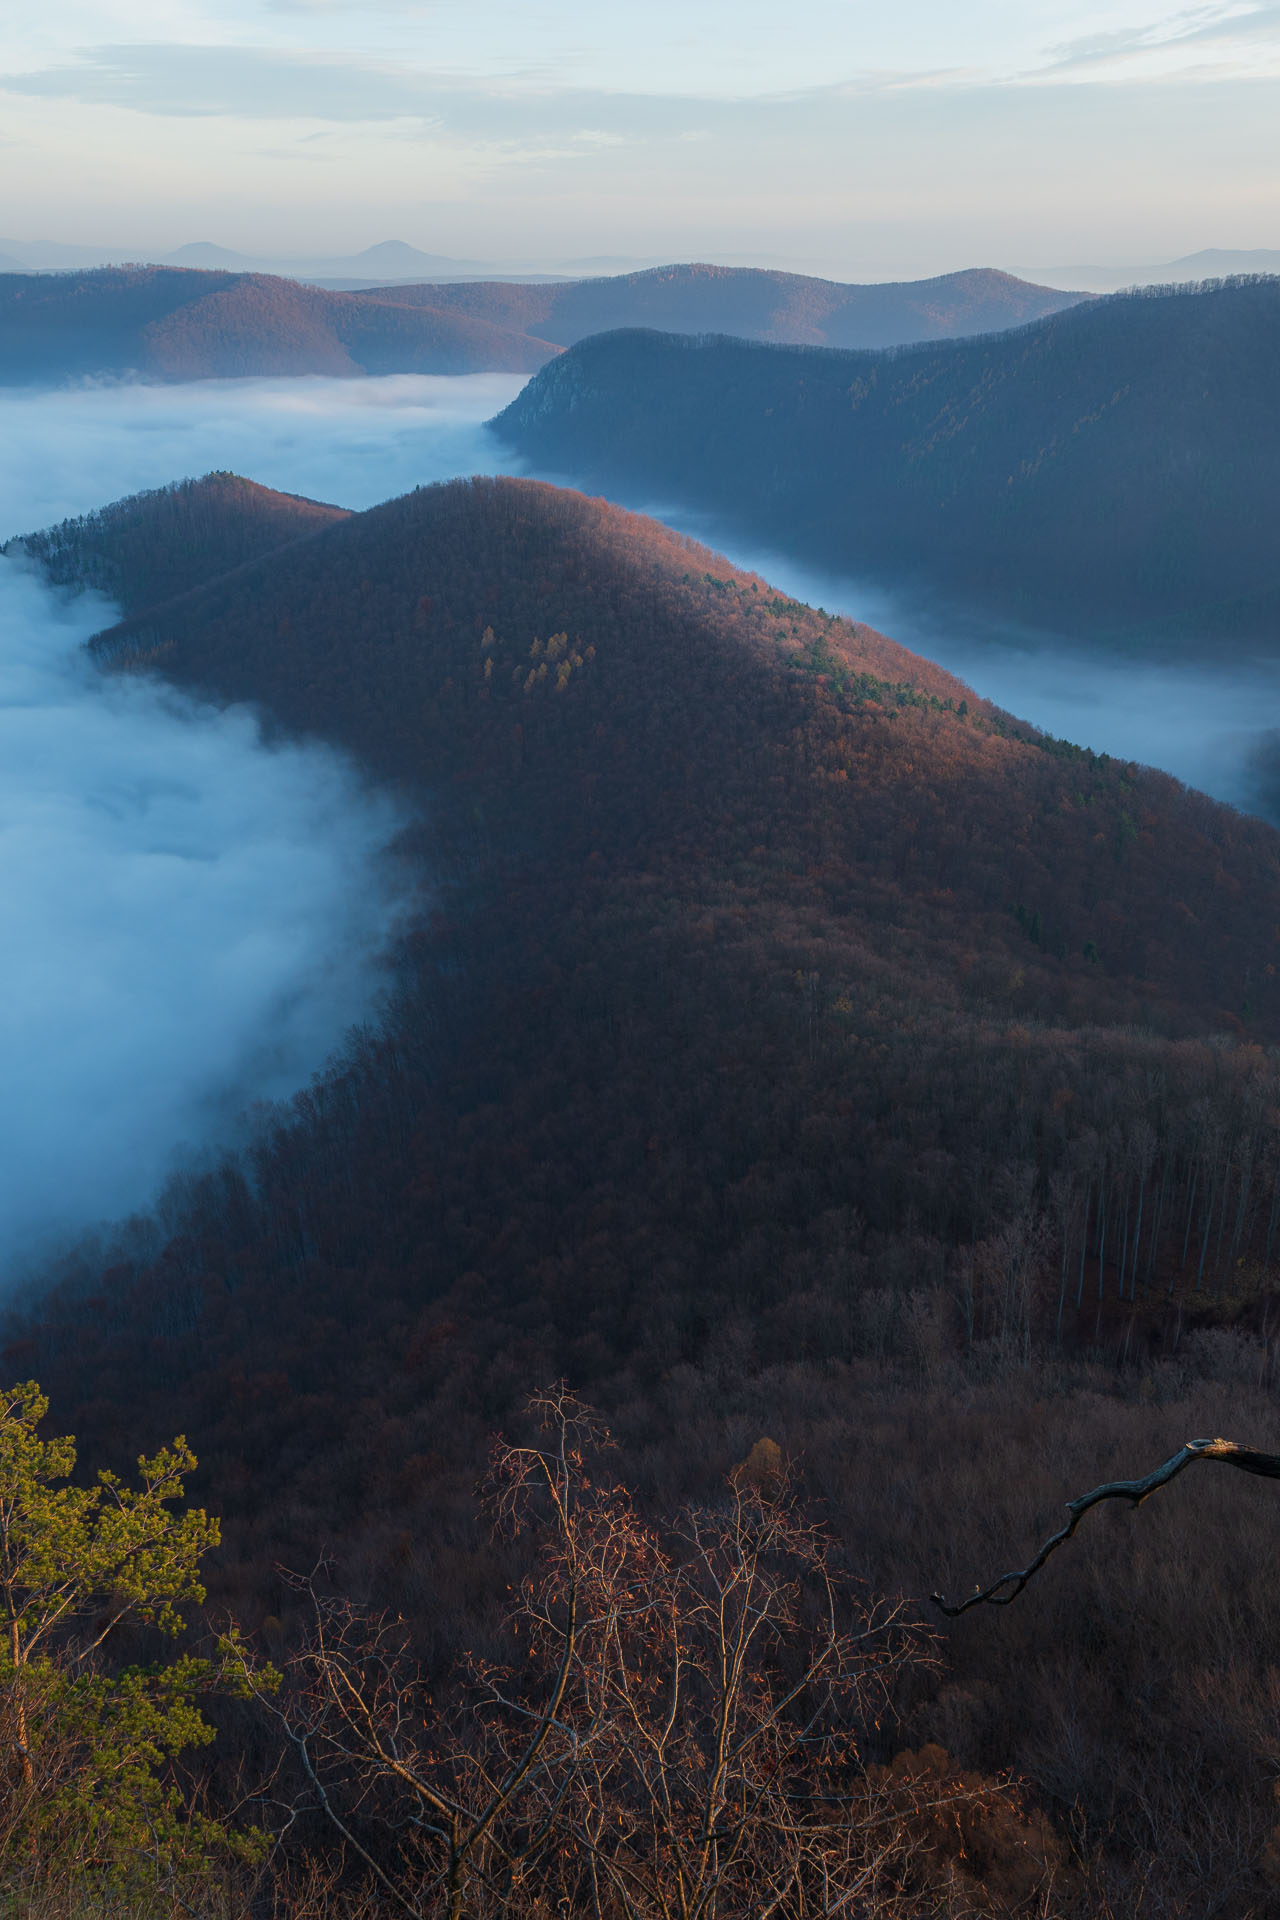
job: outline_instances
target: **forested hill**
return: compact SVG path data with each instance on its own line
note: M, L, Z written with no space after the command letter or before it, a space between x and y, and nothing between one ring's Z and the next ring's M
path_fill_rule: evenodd
M176 596L348 516L345 509L270 490L230 473L220 472L129 497L46 530L9 542L0 552L24 552L39 563L53 584L94 589L112 598L125 614Z
M860 1573L912 1593L1007 1549L1014 1486L1034 1485L1037 1515L1080 1486L1226 1416L1160 1382L1121 1406L1115 1366L1090 1368L1073 1348L1137 1353L1266 1295L1280 1200L1276 1127L1280 836L1166 777L1043 739L879 634L797 604L649 520L535 482L479 480L428 489L328 525L160 605L147 604L168 565L144 548L184 538L170 496L152 495L86 525L86 570L109 564L136 614L99 640L99 658L226 699L257 699L282 726L340 743L420 809L401 856L419 861L429 910L400 949L388 1012L237 1157L177 1181L156 1213L68 1261L60 1286L9 1321L10 1377L39 1377L92 1460L124 1463L180 1428L201 1458L200 1498L226 1519L214 1597L289 1640L300 1602L277 1573L331 1555L341 1586L416 1624L428 1659L480 1647L522 1566L472 1518L471 1492L490 1440L532 1385L564 1376L610 1412L624 1441L618 1469L649 1497L710 1499L761 1432L799 1456ZM912 1704L912 1740L941 1737L976 1764L1036 1769L1047 1793L1115 1835L1105 1783L1195 1739L1198 1673L1215 1698L1213 1778L1176 1767L1160 1832L1187 1838L1170 1867L1206 1898L1222 1833L1243 1851L1275 1815L1247 1718L1280 1628L1275 1580L1249 1574L1255 1547L1217 1531L1204 1597L1175 1551L1143 1580L1142 1629L1100 1644L1096 1615L1065 1590L1052 1617L1025 1608L1002 1633L957 1635L936 1690ZM1258 1630L1220 1643L1211 1626L1226 1593ZM75 527L58 540L62 578L74 578ZM1226 1411L1261 1404L1253 1371Z
M1280 278L1098 300L1007 334L872 355L621 332L583 342L546 368L494 423L500 435L541 467L642 500L656 496L718 511L799 555L898 584L923 582L985 608L1061 630L1080 620L1118 631L1162 621L1168 644L1212 638L1273 647L1280 617L1280 559L1272 511L1280 490Z
M646 327L682 333L712 332L766 341L869 348L1001 330L1077 304L1090 296L1037 286L992 268L970 269L919 281L857 285L771 270L727 267L694 263L561 284L475 282L387 289L384 298L417 302L483 320L565 346L594 333L625 327Z
M133 373L160 380L244 375L533 372L571 340L618 325L653 325L688 331L708 328L755 337L849 345L877 345L1006 327L1086 297L1033 286L991 269L973 270L926 281L861 287L766 271L687 266L599 280L535 286L482 282L333 292L271 275L132 265L50 275L0 274L0 385L104 373Z
M160 380L256 375L531 372L555 352L553 346L481 318L359 293L329 292L267 275L134 266L48 275L0 274L0 384L32 383L101 373L132 374Z

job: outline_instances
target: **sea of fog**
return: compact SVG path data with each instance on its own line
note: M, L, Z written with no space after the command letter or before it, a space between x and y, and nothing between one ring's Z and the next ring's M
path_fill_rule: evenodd
M0 393L0 538L143 488L223 466L268 485L359 508L419 484L461 473L530 470L486 432L483 423L518 393L523 377L491 374L456 377L249 379L162 386L105 383L51 392ZM624 502L694 534L798 597L869 622L902 643L939 661L1004 708L1063 738L1160 767L1230 803L1280 819L1280 666L1135 664L1076 642L953 615L914 596L798 564L701 515L634 497Z
M450 377L390 376L362 380L321 377L213 380L170 386L106 382L51 390L0 390L0 541L141 490L218 469L234 471L261 484L351 508L367 507L427 481L496 468L495 444L481 425L519 393L524 377L494 374Z
M175 1161L231 1137L240 1111L303 1085L377 999L380 957L408 904L388 848L401 822L338 755L316 747L267 747L250 712L206 709L150 682L100 677L82 651L84 638L114 616L106 603L54 594L22 563L0 560L0 1047L0 1267L40 1238L144 1205ZM493 441L482 424L520 390L520 378L492 375L456 378L252 379L164 387L105 382L52 391L0 391L0 542L146 487L228 468L274 487L357 508L455 473L527 470ZM867 621L961 674L978 692L1057 735L1163 767L1233 803L1280 816L1280 779L1271 776L1280 716L1280 672L1234 667L1145 667L1094 656L1006 629L968 624L855 581L807 570L690 514L658 509L663 516L799 597Z

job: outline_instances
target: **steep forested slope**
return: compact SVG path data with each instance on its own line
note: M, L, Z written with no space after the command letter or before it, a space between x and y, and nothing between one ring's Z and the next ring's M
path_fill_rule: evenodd
M268 1154L262 1189L198 1232L187 1365L220 1376L199 1273L250 1272L256 1342L301 1285L319 1300L359 1270L391 1319L463 1282L529 1310L534 1273L557 1274L550 1316L582 1369L630 1342L659 1295L688 1336L739 1283L766 1300L810 1270L819 1219L846 1208L891 1245L906 1231L932 1238L940 1259L1005 1217L1007 1165L1024 1165L1039 1207L1060 1174L1059 1222L1073 1256L1097 1258L1098 1193L1138 1177L1108 1129L1152 1128L1168 1198L1200 1181L1194 1169L1248 1125L1250 1074L1271 1071L1261 1052L1178 1052L1206 1032L1269 1040L1280 1027L1274 953L1280 919L1280 837L1159 775L1058 746L974 700L949 676L870 631L796 605L652 523L535 483L475 482L420 492L342 521L102 635L99 654L225 698L257 698L286 726L337 741L426 806L418 837L442 910L416 946L390 1039L371 1043ZM1234 1201L1239 1217L1207 1269L1266 1244L1271 1161L1258 1149ZM76 1340L142 1336L117 1305L101 1324L85 1315ZM1146 1213L1151 1271L1180 1252ZM167 1257L141 1285L173 1307ZM1208 1127L1206 1098L1228 1104Z
M1273 644L1280 621L1280 560L1272 524L1280 480L1277 392L1280 279L1096 301L1006 335L873 355L628 334L585 341L543 371L495 423L500 434L539 465L588 482L722 510L800 554L897 582L926 582L985 606L1064 630L1079 619L1107 629L1162 622L1167 635Z
M531 372L553 354L553 347L487 320L355 293L329 292L266 275L138 266L42 276L0 274L0 383L33 382L100 373L133 373L160 379L305 374Z
M10 1321L8 1364L42 1380L94 1456L126 1459L181 1425L202 1459L201 1493L228 1518L218 1595L290 1626L297 1603L273 1571L335 1548L344 1582L418 1621L431 1658L482 1639L512 1567L466 1514L485 1439L531 1384L563 1374L610 1409L641 1492L705 1498L761 1431L799 1452L860 1570L886 1585L965 1581L1064 1495L1237 1416L1265 1424L1268 1360L1241 1334L1205 1335L1201 1361L1162 1359L1163 1329L1265 1309L1279 1208L1280 835L1155 773L1062 746L976 700L952 677L871 631L799 605L648 520L533 482L477 481L424 490L332 524L164 603L137 527L173 537L167 496L128 503L85 529L86 569L101 568L118 525L119 590L134 611L96 645L115 670L146 668L217 697L259 699L281 725L342 743L419 809L405 854L420 861L433 906L402 946L387 1016L236 1159L175 1183L156 1216L69 1260L61 1285ZM980 1765L1025 1765L1049 1800L1119 1846L1160 1850L1183 1891L1211 1887L1226 1834L1246 1881L1273 1815L1249 1712L1280 1611L1239 1505L1217 1520L1200 1505L1211 1583L1190 1595L1175 1528L1168 1577L1132 1550L1137 1609L1079 1605L1066 1578L1049 1617L1025 1610L1002 1638L962 1631L910 1727ZM1165 1748L1179 1758L1120 1834L1117 1785ZM1211 1632L1225 1594L1250 1627L1245 1650ZM1102 1550L1087 1562L1093 1594L1113 1573ZM75 528L57 542L64 579L74 575ZM1109 1369L1066 1356L1098 1342ZM1142 1359L1129 1388L1113 1361Z
M566 346L594 333L625 327L646 327L682 333L712 332L768 341L869 348L1005 329L1076 304L1089 296L1036 286L994 269L971 269L921 281L856 285L770 270L692 264L667 266L624 275L551 285L480 282L389 289L378 297L419 303L484 320Z
M1136 1010L1132 980L1157 993L1174 1025L1231 1015L1260 960L1256 888L1273 869L1277 842L1265 828L1183 794L1174 781L1041 741L1031 728L1009 727L949 675L877 634L789 602L654 524L536 483L476 482L416 492L365 514L343 516L322 538L212 584L177 607L137 613L98 642L104 656L149 663L225 696L260 699L291 725L341 740L378 772L415 783L459 772L521 838L557 849L621 832L627 859L653 847L672 860L671 833L703 835L720 861L784 834L907 895L950 888L958 917L1030 899L1067 974L1044 991L1046 1011L1080 977L1080 1013ZM1215 904L1221 857L1196 840L1206 819L1240 851L1239 880L1256 890L1249 905ZM1165 904L1173 877L1192 913L1212 929L1191 952L1164 941ZM1119 921L1101 972L1082 957L1100 911ZM1142 813L1155 804L1165 817L1151 858L1140 836ZM616 634L609 673L595 664L603 620ZM785 743L795 725L814 737L794 755ZM963 790L971 817L960 831L951 804ZM497 636L486 646L459 638L466 627ZM511 844L495 832L494 859L512 858ZM1273 1017L1261 989L1252 996L1255 1016ZM926 730L902 761L900 738ZM600 747L622 709L621 737ZM509 741L514 726L521 742L513 769ZM911 833L894 816L909 803ZM589 782L589 812L574 781Z

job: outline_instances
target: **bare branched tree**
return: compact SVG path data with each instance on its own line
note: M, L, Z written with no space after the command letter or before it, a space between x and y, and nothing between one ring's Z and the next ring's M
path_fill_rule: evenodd
M647 1527L619 1487L600 1492L575 1537L561 1536L522 1608L545 1659L562 1640L565 1611L575 1592L581 1609L570 1714L579 1739L572 1769L554 1784L544 1775L547 1816L561 1834L560 1877L568 1910L604 1920L715 1920L721 1916L850 1912L885 1873L900 1844L899 1810L872 1790L859 1763L857 1729L877 1716L905 1662L925 1651L902 1606L868 1603L835 1567L827 1537L798 1514L784 1470L764 1492L740 1478L717 1507L690 1509L669 1529Z
M470 1660L445 1705L416 1666L401 1622L367 1616L310 1588L312 1635L291 1669L291 1691L274 1704L305 1781L302 1801L326 1818L371 1892L399 1914L473 1920L570 1912L598 1920L785 1920L907 1912L933 1829L910 1814L974 1796L961 1781L866 1766L858 1744L909 1666L930 1659L930 1637L902 1604L870 1600L838 1566L833 1542L799 1512L782 1457L772 1448L767 1471L739 1470L717 1505L688 1509L671 1527L650 1526L606 1471L609 1437L581 1403L559 1388L530 1402L537 1431L529 1443L494 1448L488 1495L506 1533L530 1532L537 1563L514 1597L509 1662Z
M312 1621L308 1643L290 1664L291 1688L282 1704L266 1700L296 1757L313 1802L394 1910L415 1917L442 1914L453 1920L508 1910L547 1840L581 1738L564 1711L579 1645L582 1574L576 1550L590 1489L586 1453L609 1445L608 1437L587 1409L561 1390L538 1398L535 1411L550 1430L551 1444L540 1448L495 1447L492 1465L493 1496L499 1521L514 1529L527 1517L521 1491L535 1484L568 1551L561 1579L561 1612L543 1645L530 1694L515 1707L506 1695L503 1672L475 1663L461 1697L438 1709L403 1622L321 1593L314 1574L294 1581L308 1596Z

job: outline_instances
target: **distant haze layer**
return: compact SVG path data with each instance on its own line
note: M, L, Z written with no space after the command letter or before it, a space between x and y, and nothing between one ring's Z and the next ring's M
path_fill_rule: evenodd
M482 422L517 394L523 381L510 375L442 377L404 375L355 382L333 378L210 381L169 387L97 382L51 391L12 390L0 394L0 541L134 492L214 469L232 469L266 485L351 507L364 507L425 481L492 468L500 452Z

